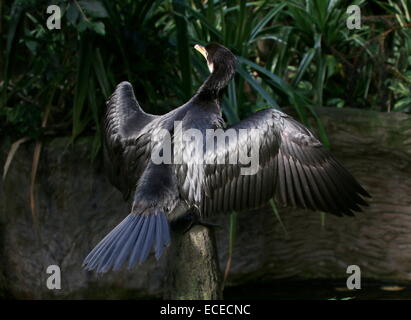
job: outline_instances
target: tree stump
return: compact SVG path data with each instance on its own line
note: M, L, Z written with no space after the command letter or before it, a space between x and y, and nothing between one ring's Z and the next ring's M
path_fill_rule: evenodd
M172 242L169 254L168 272L164 294L164 299L181 300L213 300L222 298L222 280L218 260L214 230L203 226L197 225L188 232L183 234L175 232L172 236Z

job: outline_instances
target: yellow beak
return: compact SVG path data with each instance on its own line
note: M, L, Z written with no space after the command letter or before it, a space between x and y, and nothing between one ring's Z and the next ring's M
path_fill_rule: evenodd
M207 57L208 55L206 50L205 47L198 44L197 43L194 47L195 49L201 53L206 60L207 60Z

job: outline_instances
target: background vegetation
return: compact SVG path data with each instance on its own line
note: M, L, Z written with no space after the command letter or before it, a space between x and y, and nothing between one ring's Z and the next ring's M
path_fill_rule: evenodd
M411 1L352 1L362 7L362 26L360 30L349 30L346 26L347 1L300 0L275 1L159 0L154 1L132 0L115 1L103 0L63 0L55 1L16 0L0 4L1 57L0 62L0 134L14 141L22 137L39 138L45 135L95 135L94 153L98 152L100 145L99 129L105 101L117 83L123 80L132 82L139 100L148 112L163 113L181 104L189 98L208 74L201 56L191 46L196 43L221 42L234 52L239 58L238 75L228 89L224 99L224 115L229 122L235 121L260 108L268 106L293 106L303 121L306 112L312 112L311 106L348 107L375 109L383 111L411 111L411 105L409 84L411 80L410 55L410 19ZM47 30L47 4L59 4L63 13L61 30Z

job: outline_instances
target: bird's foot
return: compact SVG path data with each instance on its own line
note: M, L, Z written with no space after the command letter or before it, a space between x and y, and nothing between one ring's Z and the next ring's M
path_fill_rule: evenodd
M197 217L197 218L192 219L190 223L187 227L183 232L184 235L186 233L191 230L190 229L196 225L199 225L210 228L221 228L221 225L205 221L202 220Z
M200 221L196 223L198 224L206 227L215 228L221 228L221 225L219 224L209 222L200 220Z
M193 227L196 225L200 225L205 227L214 228L221 227L220 225L206 221L201 220L200 216L195 212L193 211L189 211L182 215L173 218L170 222L170 223L172 230L185 234L186 233Z

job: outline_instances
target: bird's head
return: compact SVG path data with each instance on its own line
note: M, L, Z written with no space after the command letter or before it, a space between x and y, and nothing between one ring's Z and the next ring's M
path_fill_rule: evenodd
M223 46L217 43L211 43L204 47L204 46L197 44L193 47L202 54L205 59L206 59L209 70L212 74L215 71L219 70L230 75L235 73L235 67L236 59L234 55L230 50Z

